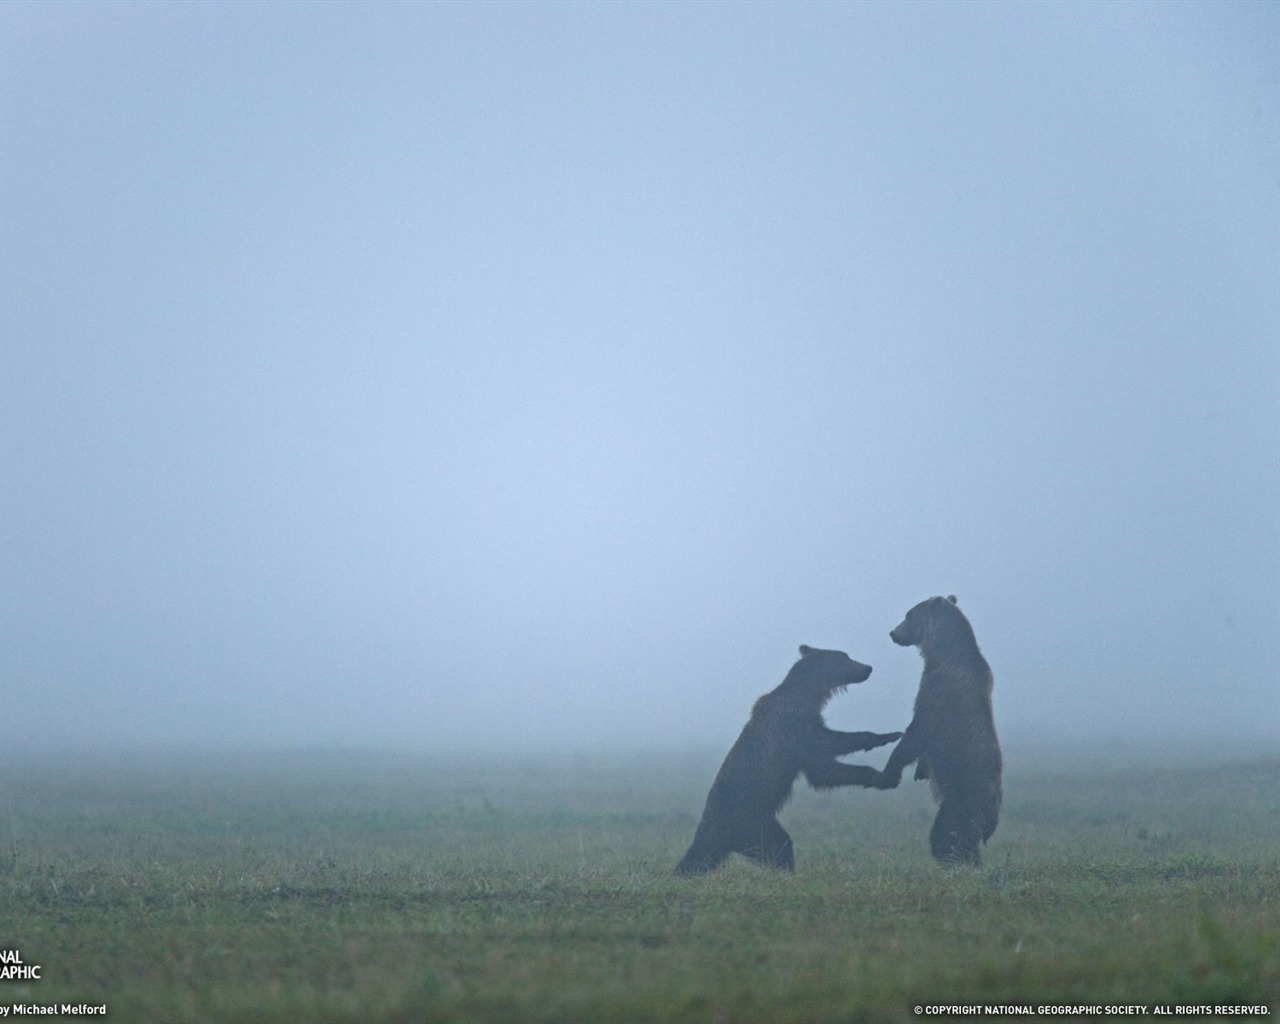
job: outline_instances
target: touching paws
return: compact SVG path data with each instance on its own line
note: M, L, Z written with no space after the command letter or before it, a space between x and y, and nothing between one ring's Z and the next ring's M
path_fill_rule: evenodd
M877 771L869 784L869 788L885 790L896 788L899 785L901 778L900 774L891 776L882 771Z
M867 746L863 749L870 750L897 741L903 736L903 732L895 732L891 733L880 734L870 733L867 734Z

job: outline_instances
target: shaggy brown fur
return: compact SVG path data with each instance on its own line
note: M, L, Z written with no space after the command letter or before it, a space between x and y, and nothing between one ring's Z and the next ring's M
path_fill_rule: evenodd
M743 731L727 755L711 787L691 846L675 870L677 874L700 874L714 870L735 851L768 866L794 871L793 841L775 816L790 797L796 776L802 772L813 788L829 789L841 786L873 786L878 774L873 768L838 762L837 756L872 749L900 738L902 733L839 732L826 727L821 711L833 695L849 685L862 682L871 674L871 668L850 659L844 652L800 647L801 658L775 690L759 698Z
M941 862L979 864L981 847L996 830L1001 802L1002 756L994 724L991 699L993 680L990 668L980 652L971 626L952 598L932 597L913 607L890 635L895 644L918 647L925 663L911 723L874 784L880 788L897 787L904 767L917 761L915 779L929 779L935 800L941 803L929 836L932 855Z

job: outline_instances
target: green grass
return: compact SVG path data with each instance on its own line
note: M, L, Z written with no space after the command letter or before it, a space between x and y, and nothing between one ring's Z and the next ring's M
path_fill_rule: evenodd
M897 792L799 793L782 818L796 841L798 873L780 876L740 860L707 879L676 879L669 872L689 841L718 756L610 755L462 760L332 752L276 756L103 758L66 763L10 756L0 767L0 945L43 967L38 983L0 982L0 1003L104 1003L116 1022L527 1022L664 1021L803 1022L908 1021L915 1003L993 1002L1278 1004L1280 984L1280 761L1258 760L1218 767L1009 769L1003 818L980 871L937 868L926 852L932 808L924 785L905 782Z

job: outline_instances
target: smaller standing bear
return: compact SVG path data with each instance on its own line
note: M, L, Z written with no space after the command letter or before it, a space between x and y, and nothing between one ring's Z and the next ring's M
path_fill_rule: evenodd
M980 847L996 830L1001 802L1002 757L992 714L993 675L977 644L973 630L953 597L932 597L911 608L903 622L890 632L890 638L899 646L917 646L925 662L912 720L874 785L882 789L896 788L906 765L917 762L914 779L928 779L939 808L929 836L932 855L942 863L980 864Z
M879 774L874 768L837 762L840 755L873 749L903 737L902 733L841 732L827 728L821 713L831 697L849 685L864 682L873 670L842 652L800 646L801 657L776 689L758 699L743 731L727 755L709 791L703 814L689 849L674 871L685 876L713 871L735 851L766 866L794 871L793 841L775 816L790 797L796 777L803 772L810 785L819 790L846 786L874 787Z

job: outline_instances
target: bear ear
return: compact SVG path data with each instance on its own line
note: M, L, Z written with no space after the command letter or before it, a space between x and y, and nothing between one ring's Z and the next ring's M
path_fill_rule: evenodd
M807 645L801 644L799 647L799 652L802 657L805 657L812 653L813 649Z
M955 595L948 595L946 600L953 604L957 604L957 599Z

